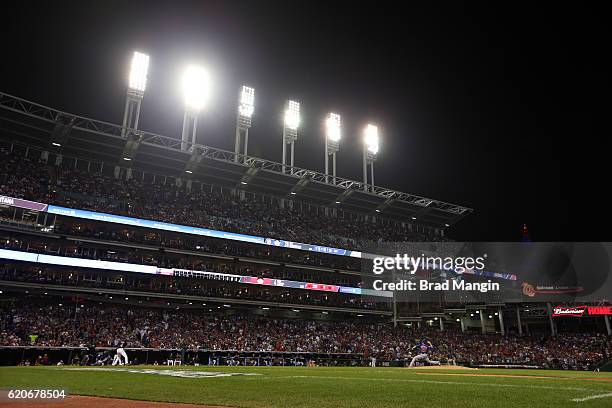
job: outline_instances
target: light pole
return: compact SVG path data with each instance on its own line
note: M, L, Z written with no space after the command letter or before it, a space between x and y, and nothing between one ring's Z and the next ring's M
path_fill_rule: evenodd
M182 84L185 101L185 109L181 141L181 150L187 150L188 143L196 144L197 118L200 111L204 106L208 99L209 87L209 78L207 72L199 66L189 66L184 73Z
M124 112L123 122L122 137L126 137L127 129L137 130L138 126L141 104L146 86L149 61L149 56L139 52L134 52L131 63L126 101Z
M282 173L285 173L285 167L287 163L286 157L287 153L287 145L290 145L290 158L291 174L293 173L294 161L294 145L298 135L297 131L300 123L300 103L292 100L288 100L285 105L283 135Z
M248 132L251 125L251 121L254 110L254 96L255 92L253 87L243 86L240 95L240 101L237 114L237 121L235 141L235 154L234 161L238 162L238 156L240 153L241 135L244 134L244 149L243 153L246 161L246 156L248 152Z
M332 181L334 185L336 182L336 154L339 149L339 144L341 137L341 119L340 114L330 113L326 119L325 150L325 166L326 182L329 182L328 178L329 172L329 157L332 156Z
M370 165L370 184L374 187L374 163L376 160L379 147L379 141L378 128L372 124L368 124L364 131L363 160L363 169L364 191L368 191L368 165Z

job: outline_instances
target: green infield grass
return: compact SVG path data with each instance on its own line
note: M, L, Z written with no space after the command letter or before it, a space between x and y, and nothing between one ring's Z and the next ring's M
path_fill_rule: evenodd
M188 367L134 366L94 368L65 366L61 367L0 367L0 387L20 389L65 389L71 394L155 401L193 403L237 407L265 408L270 407L416 407L420 408L435 407L451 408L456 407L612 407L612 373L575 372L561 371L482 369L478 370L456 369L438 369L319 367Z

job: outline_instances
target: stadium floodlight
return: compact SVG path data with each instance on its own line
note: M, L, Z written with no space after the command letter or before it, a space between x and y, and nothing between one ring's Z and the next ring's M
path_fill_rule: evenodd
M210 89L210 85L208 73L203 68L193 65L188 66L183 75L182 83L182 87L185 100L185 105L187 109L198 111L202 109L206 103L208 99Z
M335 142L339 142L341 138L341 118L339 114L334 113L330 113L326 121L326 134L329 141Z
M365 129L364 134L365 135L364 140L367 150L373 155L377 155L379 148L379 141L378 130L377 126L371 125L373 124L368 124Z
M329 173L329 156L332 156L332 178L333 184L335 184L336 176L336 154L339 149L339 144L341 137L341 118L339 114L333 113L330 112L325 122L325 166L326 182L330 181L328 177Z
M300 103L292 100L286 100L284 115L283 138L282 171L285 172L287 145L290 145L290 158L291 174L293 174L295 141L297 140L297 133L300 123Z
M379 147L379 140L378 127L369 123L364 130L363 164L363 169L364 191L369 191L367 166L370 165L370 184L373 190L374 182L374 163L376 160Z
M192 147L196 144L197 116L200 110L204 107L208 100L210 89L209 77L207 71L198 66L191 65L186 68L182 78L182 86L185 102L185 109L181 141L181 150L188 150L188 143L191 142Z
M300 122L300 103L295 101L289 100L286 107L284 119L285 127L292 130L297 130L299 126Z
M239 115L246 117L251 118L254 112L254 99L255 91L253 87L243 86L241 92L239 108Z
M122 136L127 137L129 129L137 130L138 126L141 104L147 84L147 79L149 63L149 55L136 51L133 55L130 69L126 102L124 112Z
M133 55L130 72L129 79L129 89L133 91L144 92L146 88L149 62L149 55L136 51Z
M235 142L235 152L234 161L238 162L240 153L241 139L244 138L244 151L242 152L244 156L244 161L246 164L246 156L248 152L248 132L252 122L251 122L254 111L254 106L255 92L254 88L244 85L243 85L241 89L238 109Z

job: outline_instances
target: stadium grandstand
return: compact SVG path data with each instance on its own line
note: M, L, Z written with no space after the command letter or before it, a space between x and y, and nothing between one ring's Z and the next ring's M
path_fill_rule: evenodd
M372 290L376 277L366 265L375 249L424 241L432 251L450 240L445 230L473 212L470 208L318 172L82 117L0 93L0 353L3 364L107 364L118 346L126 347L133 363L241 365L305 365L312 360L321 365L408 365L415 341L435 338L436 348L431 357L445 364L512 366L594 370L611 357L609 316L586 316L579 321L553 320L550 303L525 303L520 296L481 292L467 301L443 295L400 303L393 292ZM521 290L514 271L499 270L464 278L477 283L491 278L507 282L513 294ZM418 273L435 280L439 273Z

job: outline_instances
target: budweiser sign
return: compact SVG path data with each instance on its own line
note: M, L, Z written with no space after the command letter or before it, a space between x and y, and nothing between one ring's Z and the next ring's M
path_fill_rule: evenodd
M570 307L558 306L553 309L552 317L568 316L577 317L582 317L587 309L587 306L578 306Z
M573 317L581 317L585 315L591 316L612 315L612 306L606 306L574 306L572 307L558 306L553 309L552 317L568 316Z

